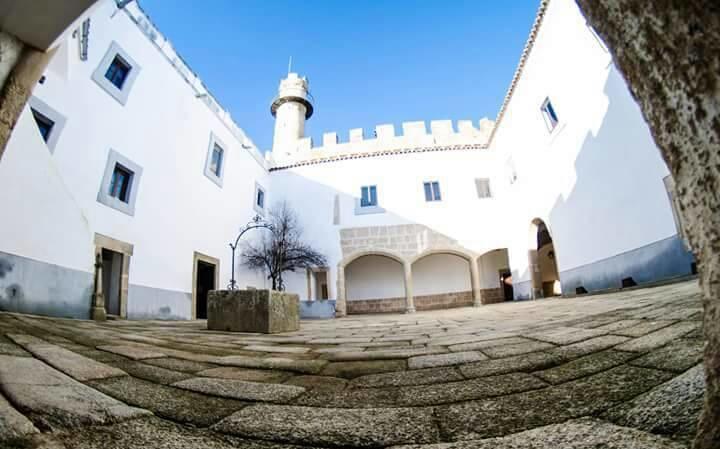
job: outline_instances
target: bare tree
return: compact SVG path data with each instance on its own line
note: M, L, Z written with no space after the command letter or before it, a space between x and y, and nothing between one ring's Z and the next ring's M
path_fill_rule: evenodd
M281 291L285 289L283 273L292 272L303 269L327 266L327 260L324 256L302 240L302 229L299 224L295 211L284 201L275 205L269 212L269 221L273 226L271 231L263 234L263 238L258 242L245 244L241 254L244 266L252 270L265 272L272 283L272 289Z

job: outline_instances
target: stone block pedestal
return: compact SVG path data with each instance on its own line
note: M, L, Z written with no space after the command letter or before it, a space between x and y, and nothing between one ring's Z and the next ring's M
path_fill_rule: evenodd
M279 333L299 330L299 298L297 294L293 294L268 290L219 290L209 292L207 309L208 317L208 329L220 331L270 333Z

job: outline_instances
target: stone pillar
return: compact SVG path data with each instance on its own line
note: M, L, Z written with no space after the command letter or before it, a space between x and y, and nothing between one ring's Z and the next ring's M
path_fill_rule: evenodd
M662 7L649 7L641 0L575 0L588 21L603 39L639 106L675 182L677 195L690 244L698 262L700 284L704 297L704 330L706 341L704 359L706 382L705 404L694 443L696 449L716 449L720 441L720 232L720 188L720 51L720 11L716 0L687 0L662 3Z
M412 282L412 267L410 262L406 261L403 265L404 265L404 280L406 299L406 313L414 313L416 310L414 304L414 300Z
M48 63L55 51L43 52L24 45L17 59L0 89L0 159L1 159L16 123L31 94L34 87L42 75ZM4 44L6 40L11 39L7 33L0 33L0 44Z
M336 304L335 308L336 310L335 314L336 318L347 316L346 299L345 276L345 266L338 266L337 275L337 295Z
M102 259L101 252L96 252L95 269L95 280L94 293L92 296L92 300L91 319L98 321L106 321L106 314L104 297L102 283Z
M531 276L531 291L532 299L538 299L543 297L542 281L542 277L539 264L538 257L538 250L528 250L528 269Z
M473 302L473 306L477 307L482 305L481 291L480 284L479 266L481 263L475 258L470 259L471 282L472 288Z

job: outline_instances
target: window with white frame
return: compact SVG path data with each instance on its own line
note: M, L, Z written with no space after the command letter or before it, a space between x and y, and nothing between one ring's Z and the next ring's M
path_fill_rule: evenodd
M225 145L219 140L215 134L211 133L205 165L205 176L220 187L222 187L223 181L223 177L226 159Z
M255 187L254 206L255 211L260 214L264 214L265 210L266 196L265 190L260 184L256 183Z
M441 201L441 196L439 182L437 181L432 181L423 183L424 189L425 201L428 202Z
M60 134L66 122L66 118L61 114L38 98L33 96L28 101L31 113L36 124L41 137L42 137L51 153L53 153Z
M478 197L482 199L483 198L491 198L492 196L490 185L490 180L487 178L476 178L475 181L477 192Z
M556 111L548 96L544 101L541 106L541 110L543 118L549 131L552 132L556 127L559 121Z
M124 106L128 99L130 91L140 71L140 67L129 54L122 49L116 42L112 42L108 50L98 66L93 73L92 78L95 82L120 103Z
M111 149L108 154L105 171L97 199L100 203L132 216L134 212L142 170L140 166L119 153Z
M377 188L374 184L370 186L361 186L361 192L360 207L374 207L378 206L377 195Z

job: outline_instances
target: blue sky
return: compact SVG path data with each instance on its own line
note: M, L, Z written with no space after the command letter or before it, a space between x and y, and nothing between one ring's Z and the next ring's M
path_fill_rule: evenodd
M140 0L141 6L222 104L262 150L271 149L274 123L269 108L281 78L287 74L288 56L293 56L293 70L309 78L311 92L315 99L315 115L307 122L306 135L312 136L316 146L322 142L322 132L337 131L341 140L346 142L348 129L364 127L366 136L371 136L375 125L394 122L398 133L402 121L446 119L470 119L476 122L483 117L495 118L511 79L532 24L540 0L511 0L502 2L449 0L359 0L347 1L315 0L296 1L282 0Z

